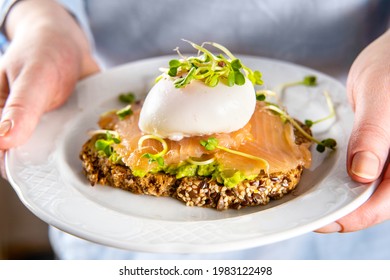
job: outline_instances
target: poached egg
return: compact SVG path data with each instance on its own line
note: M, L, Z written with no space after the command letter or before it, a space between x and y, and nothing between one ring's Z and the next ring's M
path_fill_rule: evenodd
M148 94L143 105L140 115L139 124L141 131L147 134L152 134L160 137L178 141L185 137L208 135L218 133L229 133L237 130L245 126L249 121L254 112L256 104L256 95L254 87L250 80L246 78L244 85L235 85L230 87L221 82L214 87L207 86L202 81L194 80L189 84L182 88L175 88L174 79L168 76L163 76L152 88Z

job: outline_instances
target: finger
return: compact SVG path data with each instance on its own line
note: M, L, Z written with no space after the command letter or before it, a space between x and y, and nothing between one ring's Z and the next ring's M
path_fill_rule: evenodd
M5 168L5 151L1 150L0 151L0 174L3 179L8 180Z
M7 77L4 71L0 71L0 106L1 110L3 108L8 97L9 91L9 86Z
M91 56L89 55L85 55L83 59L82 68L79 79L83 79L87 77L97 73L101 70L99 65L95 59Z
M0 117L1 115L9 93L8 81L7 79L4 71L0 71ZM3 179L7 180L7 177L5 169L5 152L4 150L0 150L0 174Z
M364 183L371 182L377 179L381 173L389 152L390 142L390 110L390 97L383 83L375 83L376 79L371 82L364 83L364 86L360 86L355 94L355 120L349 143L347 159L347 165L349 173L352 179Z
M325 233L338 232L350 232L359 230L367 228L371 226L382 222L386 220L390 219L390 168L387 168L386 172L384 176L383 180L369 200L356 210L350 214L344 217L333 223L319 229L315 232Z
M46 109L51 96L55 96L56 86L58 82L58 78L56 78L56 71L45 66L39 67L27 67L21 71L20 75L16 77L12 84L10 93L3 109L0 125L0 149L3 150L20 145L26 141L32 133L37 124L40 117Z
M4 71L0 71L0 116L2 115L3 109L5 105L6 101L8 97L9 91L8 81L6 75ZM8 132L9 128L6 124L4 124L0 123L0 137L4 135Z
M349 173L352 179L361 182L370 182L378 178L387 159L390 143L390 106L390 96L388 92L390 85L389 66L390 68L390 54L388 51L388 45L390 42L390 32L387 32L367 47L358 57L352 66L348 79L348 93L355 111L355 120L349 143L347 159L347 165Z

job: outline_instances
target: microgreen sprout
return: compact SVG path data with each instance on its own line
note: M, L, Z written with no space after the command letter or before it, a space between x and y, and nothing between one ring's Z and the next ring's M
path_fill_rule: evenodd
M211 151L217 148L219 142L217 138L213 137L210 138L206 140L200 140L200 143L206 150Z
M281 109L277 106L272 104L267 104L266 108L276 113L283 119L290 122L304 137L313 142L317 144L317 151L321 152L325 152L325 148L329 148L333 150L335 149L337 144L335 140L330 138L320 141L308 133L289 115L283 110Z
M222 82L228 86L241 85L245 84L245 76L255 85L262 85L261 74L259 71L254 71L245 65L238 59L225 47L219 44L207 42L201 45L185 40L183 40L198 50L198 57L185 57L176 49L181 59L174 59L169 62L169 67L164 73L175 79L174 83L176 88L181 88L186 86L193 80L198 80L203 82L208 86L213 87L217 86L219 82ZM215 55L203 46L205 45L210 45L220 50L224 54ZM162 76L159 76L156 80L160 80Z
M318 85L317 81L317 77L313 75L308 75L303 77L303 79L299 81L285 83L280 86L279 88L280 96L280 100L283 100L284 95L287 89L288 88L296 86L300 86L300 85L309 87L313 87Z
M133 112L131 109L131 105L130 104L125 107L117 111L116 114L119 118L121 120L125 119L125 117L130 115L134 113Z
M134 93L130 92L126 93L123 93L118 96L119 101L121 101L123 103L128 104L132 104L134 103L136 99Z
M201 160L195 159L190 157L190 158L187 159L188 162L195 165L207 165L213 163L215 160L215 158L205 159L207 160Z
M105 131L105 139L98 139L95 143L95 147L98 152L99 155L108 157L109 159L115 163L119 162L120 158L120 157L115 151L113 147L114 144L118 144L121 142L117 134L112 134L109 130ZM97 134L96 131L95 134ZM98 133L101 134L103 133Z
M329 115L323 118L319 119L315 121L309 120L305 120L305 125L309 127L311 127L314 125L332 118L335 116L335 112L333 103L331 98L328 92L326 91L324 91L324 95L326 99L329 111Z
M302 84L306 86L317 86L318 84L317 85L317 80L316 76L312 75L309 75L304 77L303 82Z
M263 169L268 173L269 168L269 164L265 159L239 151L230 149L223 146L218 145L219 143L218 139L214 137L211 137L206 140L200 140L200 145L202 145L206 150L211 151L217 149L222 150L229 153L237 155L254 160L259 161L263 165Z
M269 96L276 96L276 93L274 91L268 90L257 90L256 93L256 100L259 101L265 101L268 95Z
M235 65L240 66L235 68L232 66L234 70L240 70L241 67L250 81L255 85L262 85L263 83L262 79L261 78L262 76L260 72L256 70L256 71L251 70L250 68L242 64L240 60L235 57L227 48L217 43L211 42L206 42L202 45L207 44L209 44L220 50L224 53L232 60L231 63L233 64L238 63Z
M303 78L303 80L292 82L286 83L281 86L285 89L289 87L297 86L301 85L311 87L316 86L318 85L317 81L317 77L313 75L308 75Z
M337 143L334 139L330 138L328 138L323 140L318 144L317 145L316 150L321 153L325 151L325 148L329 148L333 150L334 150L337 145Z
M148 159L149 159L149 164L154 163L152 162L157 162L157 164L161 167L165 166L164 165L164 160L162 156L158 157L154 155L149 153L146 153L141 156L144 157Z
M194 75L196 70L193 66L189 71L186 76L183 77L176 80L175 81L174 83L176 88L179 88L184 87L188 84L194 79Z
M259 101L265 101L266 97L266 95L264 94L256 94L256 100Z
M161 167L165 166L164 165L164 161L163 156L167 153L168 149L168 147L167 143L163 138L153 135L143 135L138 141L138 149L142 149L143 148L143 144L145 140L152 139L156 140L162 144L163 150L158 153L154 154L146 153L141 156L149 159L149 164L156 162Z

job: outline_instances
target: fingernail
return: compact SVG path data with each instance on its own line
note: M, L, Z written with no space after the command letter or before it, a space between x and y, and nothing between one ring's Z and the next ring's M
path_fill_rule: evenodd
M362 178L364 178L370 180L376 179L378 175L379 168L380 162L377 156L371 152L367 151L363 151L361 152L357 152L354 156L352 160L351 168L351 172L356 175Z
M316 230L316 232L321 233L330 233L341 232L343 229L341 225L337 222L333 222L321 228Z
M1 137L6 135L8 133L12 126L12 121L8 120L6 120L0 123L0 135Z

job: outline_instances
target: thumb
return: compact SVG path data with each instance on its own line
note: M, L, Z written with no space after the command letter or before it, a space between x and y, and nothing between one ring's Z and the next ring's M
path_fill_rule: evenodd
M351 178L357 181L365 183L370 182L378 178L382 171L386 162L389 153L390 139L390 97L389 93L390 83L389 68L390 70L390 52L387 50L390 42L390 31L388 31L368 46L358 57L353 64L348 79L348 91L350 99L355 110L355 120L349 144L347 159L348 170Z
M370 82L367 82L355 88L354 96L355 98L355 119L353 129L351 135L348 149L347 162L349 174L353 180L365 183L372 182L380 176L386 162L388 156L390 144L390 99L387 90L383 84L383 80L381 81L375 79Z

